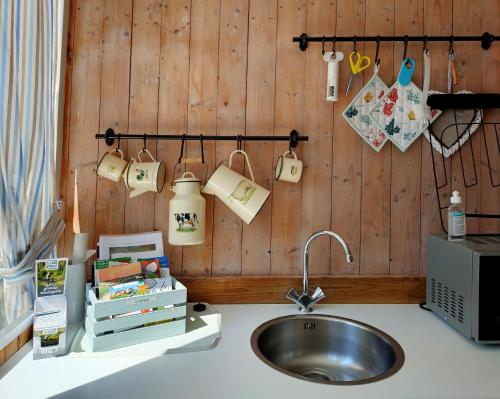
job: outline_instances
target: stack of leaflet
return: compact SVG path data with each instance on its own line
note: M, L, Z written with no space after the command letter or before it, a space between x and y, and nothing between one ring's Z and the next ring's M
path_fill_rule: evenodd
M36 294L33 330L33 358L37 359L64 354L66 349L67 310L65 292L68 258L59 258L57 259L42 259L36 261Z

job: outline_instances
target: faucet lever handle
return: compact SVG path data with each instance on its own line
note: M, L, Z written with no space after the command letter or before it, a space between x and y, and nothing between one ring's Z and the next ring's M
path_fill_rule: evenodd
M325 294L324 293L320 287L317 287L314 291L311 297L314 302L316 303L325 298Z
M288 292L286 296L286 298L294 302L296 302L298 301L300 296L294 288L291 288Z

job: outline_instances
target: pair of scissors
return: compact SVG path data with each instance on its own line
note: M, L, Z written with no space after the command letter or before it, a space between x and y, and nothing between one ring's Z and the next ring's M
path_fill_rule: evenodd
M349 60L351 69L351 73L345 93L346 96L351 88L353 78L361 72L370 66L371 62L370 58L367 56L362 56L356 49L349 54Z

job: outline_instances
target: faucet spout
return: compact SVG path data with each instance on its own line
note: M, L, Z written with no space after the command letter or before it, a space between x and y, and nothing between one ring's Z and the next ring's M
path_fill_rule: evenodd
M308 262L310 247L313 241L317 238L321 236L327 235L337 240L341 245L345 253L347 262L353 262L353 257L347 244L343 238L335 232L326 230L322 230L315 233L310 236L306 242L304 249L303 258L303 293L306 294L308 293Z
M327 235L337 240L341 245L345 253L347 262L353 262L353 257L346 242L335 232L326 230L322 230L311 235L308 239L305 244L303 256L303 292L300 296L293 288L287 293L287 298L299 305L299 311L312 311L312 306L325 297L325 293L318 286L310 297L308 293L308 266L310 246L315 239L320 236Z

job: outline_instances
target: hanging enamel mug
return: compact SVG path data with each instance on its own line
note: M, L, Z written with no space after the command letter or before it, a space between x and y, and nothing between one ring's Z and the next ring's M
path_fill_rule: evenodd
M175 194L169 203L169 225L168 242L172 245L198 245L203 244L205 236L205 220L206 200L201 194L201 181L192 172L186 172L178 179L176 179L171 189Z
M158 193L162 191L164 185L166 169L164 163L156 160L148 150L145 148L138 153L138 162L133 157L132 159L123 175L126 187L133 190L130 193L130 199L150 191ZM143 162L140 155L146 153L151 158L152 162Z
M202 191L203 193L216 195L222 201L246 223L250 224L263 205L271 192L255 183L251 166L246 153L242 150L235 150L229 155L229 168L223 164L219 165L210 177ZM251 180L231 169L233 156L238 153L244 155L250 176Z
M276 164L275 171L275 179L277 180L295 183L299 182L301 177L303 166L302 161L298 160L296 154L293 150L289 150L279 157ZM290 155L293 157L286 157Z
M115 182L118 182L127 166L127 162L124 158L124 154L118 147L112 150L105 153L101 159L98 165L97 170L97 175L106 178ZM119 154L119 157L112 154L116 152Z

